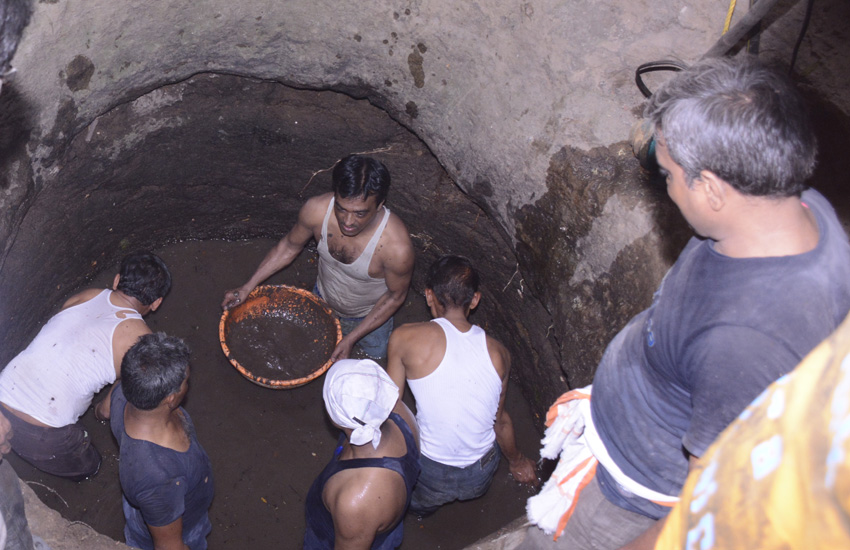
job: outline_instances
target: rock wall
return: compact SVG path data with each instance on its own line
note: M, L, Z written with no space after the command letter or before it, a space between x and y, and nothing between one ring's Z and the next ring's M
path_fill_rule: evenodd
M607 339L643 306L682 242L683 228L675 213L637 165L625 142L644 100L632 82L636 65L669 56L694 61L719 37L727 7L725 0L678 3L568 0L461 2L409 0L374 4L319 0L171 3L130 0L42 0L14 60L19 71L0 96L3 118L0 139L0 334L4 334L0 360L7 360L64 295L128 247L176 239L271 235L286 231L303 196L327 187L324 171L304 189L311 176L348 152L380 149L395 178L392 202L407 221L424 264L440 251L467 253L483 264L491 305L504 323L498 334L511 345L525 393L541 409L568 384L587 383ZM820 5L799 65L812 89L847 120L847 72L837 69L847 31L836 24L847 11L847 2L828 0ZM803 7L786 0L771 18L762 47L776 60L789 55ZM307 99L297 90L318 90L323 97Z

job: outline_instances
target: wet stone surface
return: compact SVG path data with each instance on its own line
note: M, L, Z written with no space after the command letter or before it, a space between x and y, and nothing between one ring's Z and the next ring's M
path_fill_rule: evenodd
M216 493L210 512L213 529L208 539L210 550L234 548L300 549L304 528L303 502L311 483L332 456L338 433L326 418L321 395L323 377L290 391L267 389L245 380L224 356L217 336L224 291L244 282L273 243L270 239L230 243L222 241L188 242L168 246L158 251L173 273L174 285L159 310L146 318L151 330L162 331L185 339L193 351L190 389L184 405L192 417L201 443L210 455L215 473ZM124 524L118 478L118 451L107 424L95 421L91 408L81 420L91 434L104 462L97 476L77 484L38 472L11 454L8 460L42 500L72 522L82 522L121 542ZM461 549L524 514L525 502L533 491L514 482L504 459L487 495L479 500L447 505L423 521L408 515L405 520L404 549ZM539 438L531 413L514 380L508 392L506 406L513 418L519 447L534 459L538 458ZM315 252L306 249L292 266L265 282L312 289L316 277ZM395 319L396 325L430 318L420 292L412 288L407 301ZM101 273L89 286L105 287L111 284L114 266ZM483 327L489 324L483 310L473 314L473 321Z

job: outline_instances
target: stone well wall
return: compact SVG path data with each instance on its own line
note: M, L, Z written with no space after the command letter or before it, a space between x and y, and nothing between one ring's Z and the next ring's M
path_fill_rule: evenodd
M636 65L661 58L697 59L719 37L727 7L725 0L674 3L610 0L451 2L447 1L333 2L327 0L163 2L128 0L41 0L14 61L19 73L3 89L0 200L0 360L8 360L65 294L130 247L159 244L174 239L279 235L290 226L302 197L327 189L327 166L352 151L378 151L395 177L390 203L408 223L423 266L439 252L470 254L482 267L498 334L514 351L517 377L534 406L541 410L569 384L587 384L605 343L647 300L687 234L673 209L637 165L625 140L644 100L632 81ZM847 121L846 74L837 69L846 30L834 26L847 11L846 2L831 0L820 5L798 65L813 92L843 125ZM803 7L786 0L772 16L762 47L775 60L788 57Z

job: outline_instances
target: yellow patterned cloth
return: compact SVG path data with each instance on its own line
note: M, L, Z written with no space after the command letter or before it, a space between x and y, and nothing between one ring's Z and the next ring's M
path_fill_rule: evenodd
M682 549L706 550L715 549L850 549L850 320L849 316L836 331L809 354L795 370L773 383L716 440L686 481L679 504L670 513L655 550Z

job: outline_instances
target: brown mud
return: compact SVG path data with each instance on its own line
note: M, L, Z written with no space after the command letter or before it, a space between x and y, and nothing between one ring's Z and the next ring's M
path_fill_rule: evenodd
M224 341L222 345L230 360L235 361L250 374L252 380L284 382L304 379L320 370L330 358L341 333L329 307L318 298L301 290L280 285L276 286L265 285L256 289L245 302L227 312L222 318Z
M303 502L310 485L334 452L337 432L326 418L321 395L323 377L295 389L276 390L260 387L241 376L223 354L217 333L224 291L244 283L273 243L271 239L231 243L220 241L186 242L168 246L158 251L172 271L175 284L158 311L145 318L152 329L184 338L193 350L190 389L184 405L193 418L200 441L212 459L217 490L210 512L213 529L208 539L210 550L233 548L300 549L304 528ZM82 420L104 458L100 473L78 484L38 472L12 454L6 457L43 501L73 522L82 522L119 541L124 538L116 445L106 424L95 421L91 407ZM509 476L507 464L503 459L489 492L478 500L447 505L421 521L409 515L405 520L404 549L461 549L524 514L526 500L534 491L518 484ZM533 459L538 459L540 434L535 429L531 412L514 383L508 392L506 407L512 416L520 449ZM312 290L316 275L315 252L307 249L289 268L269 279L267 284L285 284ZM405 304L395 318L396 325L430 318L419 289L412 289ZM109 287L116 268L112 267L93 280L89 287ZM480 312L473 314L473 322L485 327L488 321Z

